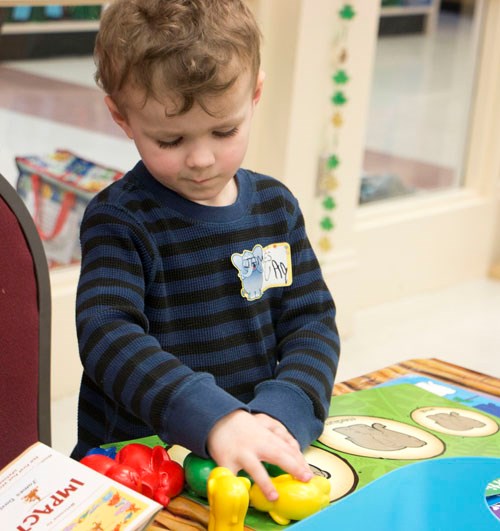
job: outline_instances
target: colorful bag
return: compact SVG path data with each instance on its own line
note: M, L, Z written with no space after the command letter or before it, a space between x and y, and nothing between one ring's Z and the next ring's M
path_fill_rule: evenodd
M79 231L82 217L88 203L96 193L123 176L122 172L104 167L79 157L68 151L58 150L53 154L46 157L31 156L16 157L16 162L19 172L17 191L26 204L34 220L44 245L45 252L50 265L63 265L80 261Z

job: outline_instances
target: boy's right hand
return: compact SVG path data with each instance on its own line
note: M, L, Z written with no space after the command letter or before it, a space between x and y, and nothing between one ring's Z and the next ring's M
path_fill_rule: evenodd
M224 466L236 474L241 470L246 471L259 486L268 500L273 501L278 498L278 494L262 462L266 462L278 466L300 481L309 481L313 475L299 448L297 441L293 438L282 424L266 415L260 414L254 415L243 410L237 410L225 416L216 423L208 435L207 448L210 455L219 466Z

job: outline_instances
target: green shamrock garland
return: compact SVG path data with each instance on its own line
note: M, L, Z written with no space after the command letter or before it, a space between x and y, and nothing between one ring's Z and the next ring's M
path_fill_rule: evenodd
M347 61L348 55L346 45L348 33L348 26L356 14L352 4L346 2L338 12L339 21L337 38L335 39L338 49L334 50L334 55L337 59L331 79L333 84L333 92L330 99L333 109L331 120L332 131L331 140L332 149L326 158L325 169L320 178L319 189L322 196L321 205L324 211L320 221L322 234L318 243L321 250L326 253L333 248L330 236L331 231L336 227L333 218L333 214L337 206L333 193L339 185L336 173L341 163L339 155L335 152L339 135L344 123L344 106L348 103L347 90L350 79L347 69Z

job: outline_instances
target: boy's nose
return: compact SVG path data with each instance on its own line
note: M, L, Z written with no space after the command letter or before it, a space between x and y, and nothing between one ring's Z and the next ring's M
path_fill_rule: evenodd
M186 164L190 169L199 168L204 168L209 167L214 164L215 160L214 154L211 150L206 147L202 146L197 146L190 150L186 158Z

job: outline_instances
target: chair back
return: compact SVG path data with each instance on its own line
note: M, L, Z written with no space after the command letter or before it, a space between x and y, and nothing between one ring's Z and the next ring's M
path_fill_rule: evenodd
M0 468L2 468L29 446L38 441L51 445L50 388L50 347L51 303L49 270L42 243L32 218L24 203L10 183L0 174Z

